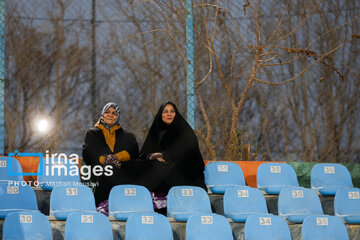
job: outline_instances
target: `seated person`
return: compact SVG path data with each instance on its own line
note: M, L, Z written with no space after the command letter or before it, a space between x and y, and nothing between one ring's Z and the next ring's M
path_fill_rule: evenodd
M193 130L178 111L176 105L170 101L162 104L156 115L140 152L140 158L145 161L152 163L142 175L138 178L138 184L147 187L152 193L155 210L162 213L166 212L166 196L170 188L174 186L183 185L199 186L207 191L204 179L204 162L198 146L198 140Z
M94 128L89 129L86 133L83 145L83 150L82 155L85 163L93 168L94 166L99 165L104 167L111 164L113 171L110 177L103 174L98 177L94 194L95 198L96 206L101 205L100 211L107 211L107 200L112 187L121 184L134 184L133 177L125 171L126 167L124 167L129 161L129 160L137 157L139 151L138 144L135 137L132 133L128 132L119 125L120 113L118 106L114 103L108 103L103 107L99 121L95 124Z

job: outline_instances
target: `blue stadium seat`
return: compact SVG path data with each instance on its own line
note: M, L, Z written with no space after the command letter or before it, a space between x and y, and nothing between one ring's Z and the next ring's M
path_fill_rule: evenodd
M200 240L204 239L209 240L233 240L232 230L228 221L224 216L212 213L213 214L194 214L189 217L186 226L186 240Z
M212 213L210 201L207 192L203 189L199 187L191 186L175 186L170 189L167 198L167 216L175 218L176 221L187 221L190 215L197 213L203 213L205 214Z
M139 212L154 212L153 204L152 199L150 193L148 189L142 186L136 185L119 185L112 188L109 195L109 216L113 216L118 220L126 220L131 214Z
M7 183L0 183L0 219L5 219L6 215L12 212L16 211L33 210L37 211L38 209L36 196L34 191L31 187L26 184L17 186L8 185ZM26 182L21 182L24 183Z
M169 221L164 215L153 212L146 213L135 213L130 215L127 220L126 225L126 240L150 239L163 240L173 240L173 235L171 226Z
M259 166L257 172L257 188L264 191L268 194L279 194L282 189L286 187L299 187L297 176L295 171L291 165L284 163L273 163L264 163Z
M347 187L349 188L353 187L351 176L349 170L344 166L340 164L328 163L320 163L322 164L317 164L313 166L310 177L311 181L311 188L315 190L320 192L320 194L325 195L335 195L337 191L341 188Z
M14 181L23 181L22 168L20 164L17 159L13 158L10 158L11 160L11 162L9 161L9 157L0 157L0 184L1 182ZM15 175L9 175L9 171ZM10 167L11 165L11 169Z
M42 175L38 176L38 181L43 190L47 191L51 191L56 186L66 186L68 187L72 185L80 185L80 175L79 170L77 164L69 159L54 158L54 162L50 159L48 162L44 158L42 166L39 163L38 170L39 173L41 167L42 167L43 173Z
M262 215L264 216L257 215L253 215L248 217L245 223L244 231L245 239L246 240L270 239L283 240L292 240L288 224L284 219L278 216L269 214L270 215Z
M224 194L227 188L241 185L245 185L245 181L242 169L239 165L233 162L219 161L211 162L206 165L205 170L205 182L210 191L215 194Z
M268 213L268 211L265 198L261 191L258 189L245 186L240 186L227 189L224 195L223 201L224 211L224 216L230 218L234 221L239 222L245 222L247 217L250 215L259 214L263 215Z
M302 223L306 216L313 214L323 214L322 206L319 198L315 191L311 189L300 187L288 187L290 188L285 188L280 192L278 200L278 212L279 216L285 217L289 221L295 223Z
M113 236L112 227L110 222L108 218L103 214L96 212L72 212L68 217L66 221L65 226L64 235L66 240L78 240L82 239L87 240L114 240Z
M333 216L323 215L310 215L305 218L302 225L302 240L313 240L326 239L343 240L347 240L349 239L346 227L341 218Z
M62 186L58 186L53 189L50 196L50 215L55 217L57 219L62 220L66 220L69 215L74 212L79 211L96 211L95 201L94 196L90 188L81 184L80 186L74 186L68 187Z
M337 191L337 192L334 199L334 210L335 216L337 216L343 218L345 222L349 223L360 224L360 189L358 188L345 188Z
M31 240L52 240L52 232L49 220L45 215L39 212L31 211L22 211L18 212L9 213L6 217L4 221L3 228L3 240L24 240L22 239Z

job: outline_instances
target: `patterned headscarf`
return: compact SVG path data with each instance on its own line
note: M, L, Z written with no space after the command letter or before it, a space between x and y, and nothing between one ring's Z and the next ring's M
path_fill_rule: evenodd
M102 110L100 119L100 123L105 126L105 127L109 129L110 128L114 126L119 123L120 117L120 110L116 103L111 102L109 103L108 103L104 106ZM117 113L117 118L114 124L112 125L106 125L103 118L104 114L110 107L113 107Z

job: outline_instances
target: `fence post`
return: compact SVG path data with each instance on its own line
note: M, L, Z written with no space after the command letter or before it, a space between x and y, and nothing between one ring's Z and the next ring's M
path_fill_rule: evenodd
M194 113L195 109L194 102L194 67L193 62L194 54L194 50L193 27L193 1L191 0L186 0L186 37L187 59L187 113L187 120L190 126L194 129Z
M4 99L5 91L4 93L5 87L5 35L5 25L6 15L5 4L5 0L0 0L0 155L5 155L4 148L5 131L4 126Z

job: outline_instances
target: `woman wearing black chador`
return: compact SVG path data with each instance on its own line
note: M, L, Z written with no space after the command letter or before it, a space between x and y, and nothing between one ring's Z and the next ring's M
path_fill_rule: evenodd
M152 164L148 167L144 174L139 178L139 184L148 188L152 193L155 209L166 208L166 201L156 201L163 200L172 186L186 185L197 186L201 187L207 191L204 179L204 163L199 149L197 137L192 129L178 111L176 105L171 102L165 102L159 109L151 126L140 153L140 159L150 161Z

